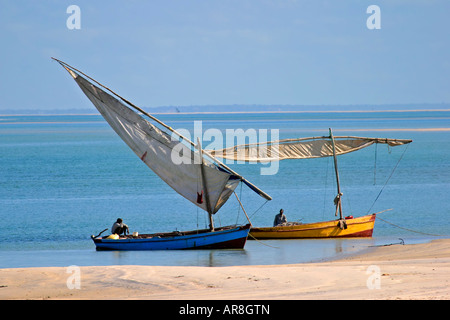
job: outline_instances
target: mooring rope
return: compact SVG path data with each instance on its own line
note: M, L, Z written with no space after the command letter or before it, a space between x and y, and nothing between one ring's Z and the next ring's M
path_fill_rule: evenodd
M443 237L445 235L432 234L410 229L403 227L400 226L385 220L381 218L377 217L380 220L391 225L401 229L409 231L415 233L426 235L439 237Z
M261 241L257 239L252 235L250 234L252 233L247 234L252 238L259 243L263 245L277 249L279 249L279 247L269 245L269 244L264 243Z
M403 239L401 238L398 239L402 241L399 243L392 243L388 244L376 245L368 246L371 247L382 247L396 245L404 245L405 243Z

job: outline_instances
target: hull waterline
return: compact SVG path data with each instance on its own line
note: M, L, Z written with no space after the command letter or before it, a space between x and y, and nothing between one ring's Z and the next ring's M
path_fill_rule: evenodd
M175 250L198 249L242 249L245 245L251 225L245 225L245 226L227 227L220 228L212 232L208 230L201 230L182 232L163 233L148 235L141 235L137 237L129 236L116 239L106 239L106 237L94 237L92 238L97 250Z
M342 229L339 224L339 220L295 225L257 228L253 228L250 230L249 239L302 239L325 238L363 237L372 237L376 214L372 214L356 218L349 219L345 219L346 227Z

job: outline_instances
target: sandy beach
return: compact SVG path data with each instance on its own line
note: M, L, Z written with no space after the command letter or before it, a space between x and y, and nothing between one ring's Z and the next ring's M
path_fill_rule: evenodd
M217 267L114 266L26 268L0 269L0 299L55 299L101 299L202 300L227 299L240 300L247 299L251 300L334 299L376 300L381 299L450 299L450 239L439 239L426 244L396 245L373 248L369 252L337 261L289 265Z

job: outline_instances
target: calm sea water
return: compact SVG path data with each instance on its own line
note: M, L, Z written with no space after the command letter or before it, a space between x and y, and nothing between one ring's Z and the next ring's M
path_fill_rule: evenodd
M414 139L412 145L391 148L381 144L339 157L340 180L344 195L343 214L356 216L391 209L378 216L392 224L377 219L373 239L248 241L244 250L213 250L166 252L97 252L89 236L110 227L118 217L123 218L132 231L143 233L204 228L207 224L207 216L167 186L137 158L99 115L45 116L0 116L0 217L4 231L0 241L0 268L13 267L126 264L161 265L203 265L212 266L309 262L334 258L381 244L398 243L400 237L408 244L450 235L450 207L448 194L450 190L450 111L427 111L423 112L361 112L326 113L196 114L158 115L160 119L174 128L194 129L194 120L202 120L202 130L216 129L224 133L229 129L256 129L279 129L279 139L288 138L328 135L328 128L333 128L335 135L349 135ZM288 160L281 163L275 175L260 175L260 169L266 165L244 164L228 164L274 198L267 202L245 186L236 189L254 226L270 226L276 213L283 207L289 221L311 222L334 219L335 178L331 159ZM235 199L230 199L215 217L216 225L245 223L246 219Z

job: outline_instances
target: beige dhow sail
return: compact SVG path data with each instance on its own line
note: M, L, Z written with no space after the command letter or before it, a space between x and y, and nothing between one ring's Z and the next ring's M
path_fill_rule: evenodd
M262 196L270 201L270 197L230 169L225 166L221 167L203 157L203 161L199 160L200 155L191 146L172 139L171 135L159 129L127 106L120 100L93 84L78 73L76 69L55 58L71 75L85 94L109 124L122 139L149 168L178 193L202 209L211 214L215 214L227 200L241 181L245 183ZM172 159L172 152L176 148L177 155L182 158L176 164ZM161 124L159 120L152 118ZM165 128L171 128L164 124ZM122 98L125 102L130 103Z
M261 162L276 161L288 159L306 159L333 156L333 146L329 136L322 136L320 137L314 137L294 139L289 139L251 144L240 145L224 149L216 150L203 150L214 157L239 161L254 162ZM369 138L348 136L334 137L336 155L341 155L362 149L376 143L388 144L390 146L397 146L410 143L413 140L399 139Z

